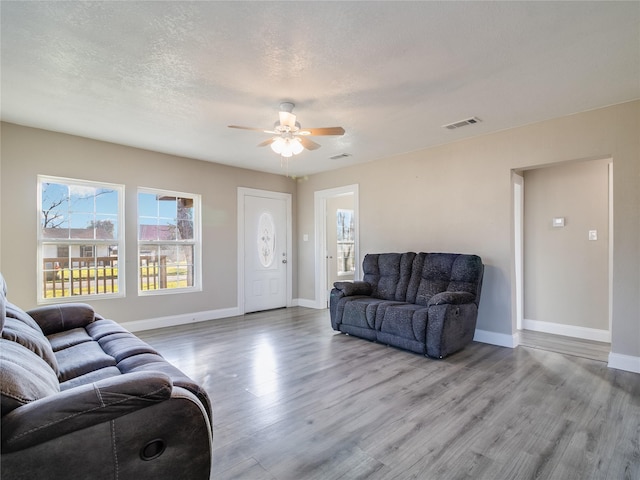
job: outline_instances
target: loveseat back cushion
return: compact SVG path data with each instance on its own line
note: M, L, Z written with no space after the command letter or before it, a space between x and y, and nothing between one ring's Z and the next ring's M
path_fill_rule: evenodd
M42 306L28 311L29 315L37 322L45 335L49 335L63 331L86 326L95 320L95 313L93 307L87 304L81 303L66 303L68 304L50 305Z
M35 329L23 322L15 318L7 317L2 332L2 338L8 340L15 342L32 351L46 362L53 370L57 375L58 371L58 365L51 345L47 339L39 329Z
M0 403L2 416L21 406L59 392L59 384L56 374L46 362L32 351L17 343L6 339L0 339Z
M371 296L375 298L394 301L406 301L407 290L411 276L412 266L416 254L412 252L404 253L366 254L363 263L363 280L371 284L373 289Z
M482 278L483 267L480 257L474 255L443 253L418 253L415 257L413 267L413 273L410 280L407 293L407 301L419 305L427 306L431 298L435 295L442 292L467 292L473 295L472 301L478 302L479 292L479 284Z
M36 321L27 313L19 307L15 305L8 301L6 301L6 318L14 318L19 320L33 329L44 335L44 333Z

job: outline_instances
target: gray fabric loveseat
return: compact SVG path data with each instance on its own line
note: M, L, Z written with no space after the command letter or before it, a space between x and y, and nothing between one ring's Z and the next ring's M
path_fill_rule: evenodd
M366 254L363 263L363 280L352 282L336 282L330 296L330 316L333 329L348 334L409 350L436 358L443 358L461 349L472 341L474 336L484 268L480 257L475 255L444 253L407 253Z
M113 321L102 318L89 305L76 303L46 306L26 312L6 300L6 283L0 274L0 299L2 336L0 340L1 436L1 477L8 480L65 479L136 479L209 479L211 466L211 404L204 390L145 343Z

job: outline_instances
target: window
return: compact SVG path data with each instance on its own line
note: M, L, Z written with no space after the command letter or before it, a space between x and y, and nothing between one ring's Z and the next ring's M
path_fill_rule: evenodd
M138 189L138 261L139 293L146 294L200 289L200 195L144 189Z
M337 269L338 275L350 275L355 273L355 243L354 239L355 233L354 214L353 210L341 209L337 209Z
M38 232L38 257L39 299L43 301L56 300L67 297L122 296L124 292L124 272L119 270L119 260L123 250L123 186L71 179L38 176L39 227Z

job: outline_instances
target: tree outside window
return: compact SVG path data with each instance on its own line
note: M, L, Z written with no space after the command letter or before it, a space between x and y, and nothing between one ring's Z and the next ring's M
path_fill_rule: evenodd
M347 209L338 209L336 214L337 222L337 269L338 275L346 275L355 273L355 230L354 211Z
M122 203L124 189L122 185L107 184L81 180L42 176L38 178L38 189L40 213L38 236L38 278L42 279L39 288L40 301L70 297L85 297L111 295L122 296L123 274L119 269L119 246L123 243L121 228L123 212Z

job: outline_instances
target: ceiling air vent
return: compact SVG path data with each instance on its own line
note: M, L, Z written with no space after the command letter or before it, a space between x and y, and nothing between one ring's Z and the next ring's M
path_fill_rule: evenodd
M342 153L328 158L332 159L330 160L335 160L345 158L352 156L351 154L346 153Z
M459 121L445 125L443 125L443 127L451 130L456 129L461 127L478 123L482 120L476 117L472 117L467 119Z

